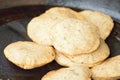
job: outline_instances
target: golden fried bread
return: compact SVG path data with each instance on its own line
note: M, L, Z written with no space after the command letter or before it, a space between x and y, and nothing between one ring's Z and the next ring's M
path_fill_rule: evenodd
M85 66L72 66L68 68L62 68L55 71L51 71L49 72L45 75L43 77L41 80L91 80L90 76L91 78L91 72L89 68Z
M85 17L82 15L81 15L77 12L69 8L63 7L54 7L50 9L45 12L45 14L49 14L47 15L52 16L50 17L54 20L63 20L67 18L76 18L81 20L85 20Z
M105 40L109 35L110 34L113 27L114 26L112 18L110 16L100 12L87 10L86 10L79 12L81 16L82 14L86 19L88 21L92 23L98 27L100 31L100 34L101 38Z
M53 33L51 33L54 27L55 27L54 25L58 23L60 23L58 22L67 18L71 18L86 19L82 16L78 14L80 13L78 13L73 10L69 8L59 7L55 7L53 8L52 8L48 10L44 13L41 15L32 19L29 23L27 28L28 36L35 42L41 44L48 45L52 45L54 40Z
M39 16L32 19L29 23L27 29L28 36L35 42L39 44L50 45L50 47L53 43L53 41L54 37L53 39L51 32L50 34L51 30L51 29L55 23L50 17L50 16L46 14L43 14Z
M65 66L69 66L78 65L80 64L75 63L67 57L60 52L58 51L56 51L55 61L60 65Z
M30 69L42 66L54 60L55 56L55 53L52 47L41 45L39 45L33 42L25 41L17 41L19 42L15 42L10 44L4 49L4 53L7 59L16 65L24 69Z
M87 54L77 55L76 56L64 55L60 52L56 51L56 58L55 59L57 63L63 66L69 66L83 64L90 67L94 67L95 65L100 63L104 60L110 55L110 51L108 46L107 45L104 41L104 40L101 39L101 42L99 48L93 52Z
M105 41L101 39L101 41L100 45L97 50L94 51L90 53L76 56L68 56L70 60L71 60L76 63L81 64L88 65L86 66L92 67L98 63L103 61L104 60L110 55L110 51L108 46L105 42Z
M92 78L95 80L116 80L120 79L120 55L113 57L108 59L102 63L98 65L96 65L96 66L92 68Z
M62 21L55 25L57 26L55 27L53 33L54 31L54 36L55 40L53 46L54 44L55 49L65 54L66 55L77 55L85 53L89 53L95 50L99 47L100 43L100 37L99 32L97 28L97 27L83 20L76 19L72 18L67 18L69 19L66 19Z

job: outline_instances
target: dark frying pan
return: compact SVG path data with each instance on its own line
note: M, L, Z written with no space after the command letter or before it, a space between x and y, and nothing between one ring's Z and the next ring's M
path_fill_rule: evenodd
M44 12L46 10L52 7L57 6L65 6L70 7L78 11L85 9L88 9L100 11L112 16L112 17L114 20L115 26L111 34L107 39L106 41L108 44L111 50L111 54L109 57L115 56L120 54L120 0L28 0L13 0L13 2L9 1L11 0L6 0L4 1L0 1L0 41L0 80L40 80L42 76L48 72L48 71L60 68L61 66L59 65L54 61L42 67L31 70L24 70L16 66L10 62L6 59L3 53L4 48L10 43L13 42L20 40L30 40L27 35L26 32L26 27L29 21L35 16L37 16Z

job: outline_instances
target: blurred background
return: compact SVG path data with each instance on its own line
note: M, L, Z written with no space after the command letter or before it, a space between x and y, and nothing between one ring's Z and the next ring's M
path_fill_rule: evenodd
M100 11L110 15L115 18L118 19L120 19L120 0L0 0L0 9L8 8L13 7L19 6L32 5L54 5L67 6L76 7L74 8L88 9Z

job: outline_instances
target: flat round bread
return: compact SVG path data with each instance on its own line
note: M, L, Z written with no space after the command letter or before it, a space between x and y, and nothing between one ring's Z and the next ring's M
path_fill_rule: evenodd
M29 23L27 28L28 36L35 42L40 44L51 45L53 44L54 39L52 35L54 34L52 33L51 33L53 28L54 28L53 26L58 23L59 23L59 21L63 20L70 17L70 18L74 18L85 19L83 16L79 15L80 14L76 12L69 8L59 7L55 7L53 8L52 8L46 11L46 12L39 16L32 19Z
M103 61L104 60L110 55L110 51L108 46L105 42L105 41L101 39L101 41L100 45L97 50L94 51L90 53L81 55L73 56L69 56L68 55L69 59L78 64L84 64L90 67L92 67L96 64Z
M51 8L44 13L47 14L50 16L52 16L50 17L54 20L64 20L66 18L76 18L81 20L85 20L85 17L82 15L81 15L77 12L69 8L63 7L55 7Z
M67 57L61 53L57 51L56 52L56 56L55 60L58 64L62 66L66 66L69 67L75 65L73 66L77 66L81 65L82 63L77 63L71 60ZM94 65L89 65L83 64L84 65L89 66L87 67L92 67L101 63L103 61L96 63L92 64Z
M75 19L71 18L67 18L69 19L66 19L62 21L55 25L56 27L55 26L53 33L54 31L54 37L55 39L54 44L53 44L56 49L57 50L67 55L77 55L85 53L89 53L97 49L100 43L100 39L99 32L96 26L93 25L83 20Z
M92 23L98 27L100 31L100 34L101 38L105 40L109 35L110 34L113 27L114 26L112 18L110 16L100 12L87 10L79 12L81 16L82 14L86 19L88 21Z
M56 56L55 60L59 65L63 66L67 66L67 67L75 65L81 65L82 64L87 66L90 67L90 68L95 66L103 62L104 61L99 61L99 62L92 64L88 64L90 65L83 63L77 63L71 60L67 57L61 53L60 52L56 54Z
M101 39L101 42L99 48L93 52L86 54L79 55L75 56L68 56L64 55L61 53L57 51L56 52L56 58L55 59L57 63L63 66L69 66L83 64L90 67L94 67L95 65L100 63L108 57L110 53L110 51L107 45L104 40Z
M113 57L108 59L102 63L92 68L92 78L95 80L116 80L120 79L120 55Z
M51 34L50 31L51 33L51 29L55 23L50 17L50 16L46 14L43 14L39 16L32 19L29 23L27 27L27 33L30 38L35 42L39 44L50 45L52 45L54 39Z
M15 42L10 44L4 49L4 53L7 59L16 65L24 69L30 69L42 66L54 60L55 56L55 53L52 47L41 45L39 45L35 43L27 41L17 41L19 42Z
M71 66L73 67L66 68L62 68L58 70L54 71L51 71L49 72L45 75L44 76L41 80L92 80L90 79L91 75L91 72L89 68L85 66Z
M68 66L79 65L79 64L74 63L74 62L64 55L60 52L58 51L56 51L55 61L60 65L64 66Z

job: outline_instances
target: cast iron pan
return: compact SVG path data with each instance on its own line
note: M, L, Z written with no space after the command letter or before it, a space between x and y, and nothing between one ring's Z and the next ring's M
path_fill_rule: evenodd
M0 10L0 80L41 80L41 77L48 72L48 71L57 69L63 66L58 65L55 61L54 61L42 67L30 70L24 70L16 66L7 60L4 55L3 51L6 46L11 43L16 41L23 40L21 41L26 41L26 40L30 41L30 40L26 33L26 29L27 25L32 18L39 15L48 9L55 6L64 6L70 7L76 10L77 11L83 10L88 8L83 8L79 6L79 7L72 6L71 2L67 2L67 6L66 4L63 5L62 2L58 4L62 4L62 5L58 5L57 0L52 0L56 2L55 3L51 1L50 3L48 0L47 5L38 5L26 6L16 7ZM110 15L113 17L115 26L110 36L108 37L106 41L109 46L111 51L111 55L109 57L115 56L120 54L120 22L119 24L120 18L118 17L116 18L114 14L114 16ZM118 10L117 8L116 13L114 9L114 13L119 14L118 12L119 8ZM78 0L79 4L81 2L79 1L85 2L81 0ZM107 10L105 7L104 10ZM94 0L90 0L93 1L94 3ZM94 6L93 9L91 8L93 10L94 10ZM98 12L100 9L99 7ZM62 1L66 2L65 1L65 0ZM116 4L118 4L117 1ZM69 0L71 1L73 0ZM89 3L89 0L88 1ZM74 3L73 4L74 6ZM78 6L78 3L77 4Z

